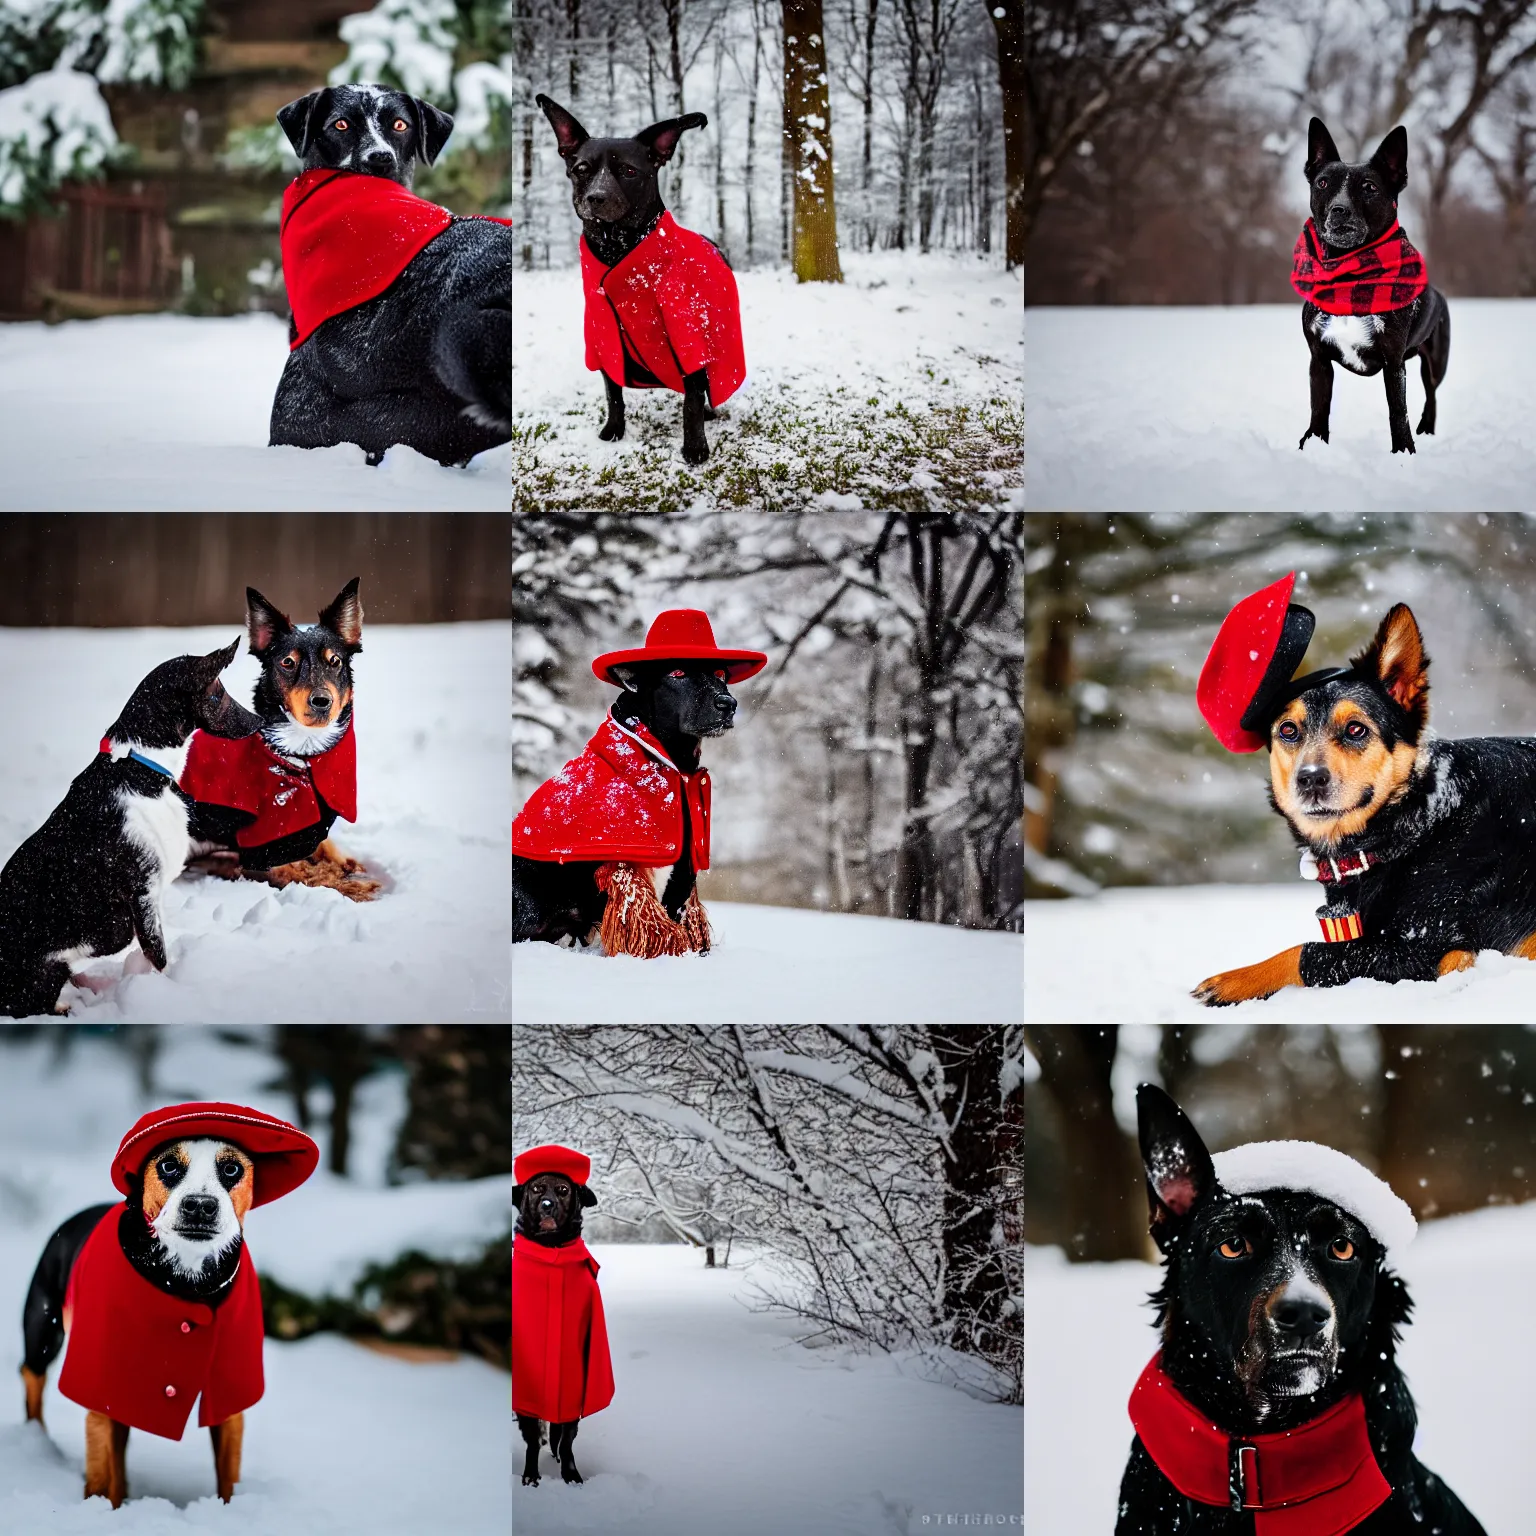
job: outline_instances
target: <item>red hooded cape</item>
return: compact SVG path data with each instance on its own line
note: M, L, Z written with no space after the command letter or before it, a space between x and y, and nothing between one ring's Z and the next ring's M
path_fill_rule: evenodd
M286 189L282 200L280 245L283 274L297 334L290 346L295 349L326 319L362 303L387 289L415 256L453 221L454 215L388 178L326 168L303 171ZM510 225L510 219L493 217L492 221Z
M582 237L580 251L585 304L586 368L604 373L612 382L629 387L656 387L635 375L633 363L638 362L660 385L681 393L684 375L707 366L710 405L719 406L739 388L746 375L738 295L733 273L716 246L702 235L679 227L668 212L663 214L655 229L614 267L603 266Z
M692 859L695 872L708 869L709 843L710 780L705 768L684 776L668 759L656 738L640 722L627 729L608 717L583 752L533 793L513 822L513 853L530 859L562 863L570 861L620 861L662 868L680 860L683 850L683 802L687 799Z
M200 730L194 733L180 787L197 802L235 809L253 816L253 822L237 831L236 841L241 849L254 849L323 822L318 796L343 819L355 823L357 813L355 735L350 718L342 737L326 752L302 759L277 755L259 733L237 739L218 738Z
M70 1275L64 1308L70 1337L58 1388L72 1401L132 1427L170 1439L182 1438L194 1399L201 1397L199 1425L218 1425L257 1402L263 1394L263 1329L259 1285L249 1250L244 1248L229 1294L217 1308L172 1297L139 1275L122 1251L117 1227L126 1202L107 1211L81 1249Z
M1342 1536L1356 1527L1391 1496L1391 1488L1376 1461L1369 1440L1363 1402L1358 1392L1293 1430L1245 1437L1238 1441L1245 1509L1255 1510L1255 1536ZM1159 1354L1147 1365L1133 1390L1128 1409L1136 1432L1151 1459L1181 1494L1204 1504L1231 1507L1229 1481L1233 1440L1184 1397L1161 1369Z
M556 1248L543 1247L518 1233L514 1239L513 1264L512 1366L514 1411L553 1423L568 1423L597 1412L612 1402L614 1387L604 1314L596 1277L600 1267L580 1239Z

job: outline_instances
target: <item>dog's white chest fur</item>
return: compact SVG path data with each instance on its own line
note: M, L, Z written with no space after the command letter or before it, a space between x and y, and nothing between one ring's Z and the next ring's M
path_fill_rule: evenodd
M156 881L161 892L177 877L186 864L189 851L188 816L186 805L168 782L158 795L147 796L127 789L119 791L118 802L122 810L125 837L139 849L150 863Z
M1367 365L1362 358L1362 353L1374 344L1381 330L1381 318L1376 315L1334 315L1319 311L1312 324L1314 334L1322 341L1333 346L1338 352L1343 366L1358 373L1367 372Z

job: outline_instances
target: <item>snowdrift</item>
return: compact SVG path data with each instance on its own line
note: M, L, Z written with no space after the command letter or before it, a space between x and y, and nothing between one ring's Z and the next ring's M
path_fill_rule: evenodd
M1527 404L1536 391L1536 301L1451 299L1453 340L1435 436L1418 438L1415 456L1391 454L1383 380L1357 378L1336 367L1329 443L1296 447L1309 422L1308 355L1300 324L1300 305L1140 308L1040 308L1027 310L1030 506L1042 510L1496 510L1528 507L1532 431ZM1408 364L1409 420L1417 423L1423 400L1417 361Z
M1398 1355L1420 1413L1414 1452L1451 1485L1492 1536L1519 1536L1531 1526L1524 1465L1528 1452L1527 1363L1536 1344L1536 1326L1525 1303L1536 1283L1536 1205L1470 1214L1427 1224L1399 1266L1417 1305ZM1107 1533L1114 1528L1118 1488L1133 1433L1125 1407L1133 1384L1158 1345L1146 1297L1157 1283L1158 1268L1144 1263L1069 1265L1058 1249L1030 1248L1026 1262L1025 1530L1052 1533Z
M1246 885L1115 889L1091 898L1026 903L1025 1017L1039 1023L1136 1022L1370 1023L1389 1022L1529 1022L1536 1014L1536 963L1485 951L1472 969L1430 982L1385 983L1363 979L1332 989L1287 988L1270 998L1213 1010L1196 1003L1189 993L1207 975L1258 962L1299 943L1321 939L1315 916L1320 887L1299 880L1288 886Z
M1020 936L881 918L706 900L715 942L710 954L641 960L538 943L517 944L512 951L512 1010L514 1023L561 1022L963 1022L1008 1022L1021 1017L1024 947Z
M1017 1524L1023 1501L1019 1408L981 1401L927 1378L917 1363L900 1357L801 1347L793 1341L805 1330L796 1320L749 1310L754 1277L748 1254L737 1245L729 1269L706 1270L698 1250L680 1245L595 1244L617 1387L613 1404L582 1424L574 1452L585 1482L578 1499L567 1497L546 1450L540 1488L514 1488L514 1528L519 1536L611 1532L634 1536L778 1536L792 1530L852 1536L917 1536L944 1523L945 1516L986 1512L997 1525ZM1089 1527L1031 1525L1029 1529L1064 1533Z
M510 445L479 454L466 469L446 468L408 448L394 446L378 468L367 467L362 449L350 444L315 450L267 447L272 398L288 354L287 326L273 314L227 318L149 315L47 325L29 322L0 326L0 457L7 471L0 485L0 508L32 510L508 510L510 503Z
M170 963L164 973L124 974L125 956L92 960L80 968L105 990L65 988L72 1018L92 1022L405 1022L506 1020L508 988L510 793L504 705L510 686L509 626L486 624L368 627L356 667L359 823L335 828L337 842L387 879L388 887L373 904L356 904L332 891L182 876L169 889L164 908ZM132 630L0 629L0 714L8 723L0 785L0 865L40 826L96 752L100 737L142 677L162 660L227 644L241 629L235 621L220 627ZM35 708L34 681L40 674L71 677L71 708L57 716ZM242 654L224 676L232 694L248 701L258 664Z

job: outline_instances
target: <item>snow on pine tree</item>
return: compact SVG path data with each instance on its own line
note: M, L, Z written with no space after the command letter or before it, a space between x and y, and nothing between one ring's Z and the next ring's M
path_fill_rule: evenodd
M185 84L195 64L202 0L0 0L0 216L18 217L46 205L63 182L100 176L122 153L100 83L179 87Z
M604 1213L635 1223L660 1215L672 1230L700 1247L726 1235L768 1250L766 1302L804 1322L803 1342L918 1352L949 1377L1002 1401L1022 1401L1021 1041L1018 1030L980 1026L672 1026L646 1028L525 1026L512 1060L515 1144L561 1141L591 1154Z

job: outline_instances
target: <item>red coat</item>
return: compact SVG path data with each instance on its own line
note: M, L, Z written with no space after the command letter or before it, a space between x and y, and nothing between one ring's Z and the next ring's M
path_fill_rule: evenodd
M283 275L297 332L290 348L299 346L325 320L384 292L427 244L449 226L455 216L388 178L318 167L301 173L286 189L282 201L280 245ZM491 220L510 225L510 219Z
M171 1439L182 1438L194 1399L201 1397L200 1426L218 1425L257 1402L263 1394L263 1329L259 1285L249 1250L244 1248L230 1292L217 1308L173 1298L140 1275L123 1253L117 1227L126 1202L107 1211L83 1246L70 1273L65 1303L69 1342L58 1388L72 1401L135 1428Z
M580 248L585 305L586 367L621 385L637 384L626 365L626 348L663 386L681 393L684 375L708 366L709 403L718 407L739 388L746 375L738 295L733 273L716 246L703 236L677 226L670 213L664 213L655 229L614 267L605 267L582 238Z
M659 868L679 861L683 851L683 803L688 804L693 866L697 872L708 869L710 785L707 769L684 775L668 759L656 738L639 722L627 730L608 717L588 744L585 751L534 792L512 823L513 854L541 861L621 861Z
M512 1390L514 1411L553 1423L568 1423L597 1412L612 1402L614 1387L604 1314L596 1277L600 1267L580 1239L553 1249L533 1242L519 1233L514 1238L513 1267Z
M239 810L255 818L235 835L238 847L251 850L323 823L319 798L342 818L355 823L357 811L355 738L351 719L340 739L325 752L308 758L286 758L274 752L259 733L237 739L226 739L195 731L180 785L195 801Z

